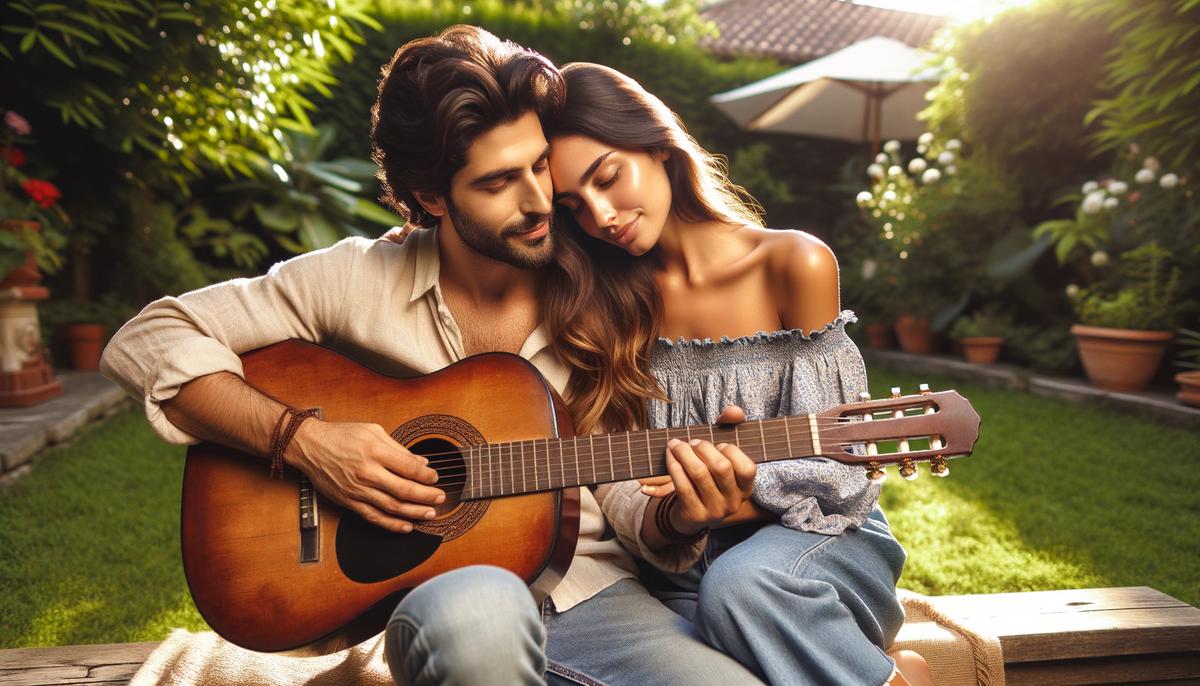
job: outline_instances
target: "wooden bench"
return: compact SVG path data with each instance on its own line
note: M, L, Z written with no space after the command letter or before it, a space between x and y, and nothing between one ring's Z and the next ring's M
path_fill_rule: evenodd
M1118 683L1200 683L1200 610L1148 587L1119 588L950 596L936 598L938 608L951 616L978 620L1000 638L1004 650L1006 681L1013 686ZM158 643L145 643L0 650L0 686L36 686L66 684L125 684Z

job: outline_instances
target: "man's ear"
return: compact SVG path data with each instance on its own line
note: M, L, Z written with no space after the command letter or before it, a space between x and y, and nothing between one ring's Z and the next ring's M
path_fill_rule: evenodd
M431 192L418 192L414 191L413 194L417 201L429 214L437 217L441 217L446 214L446 205L444 196Z

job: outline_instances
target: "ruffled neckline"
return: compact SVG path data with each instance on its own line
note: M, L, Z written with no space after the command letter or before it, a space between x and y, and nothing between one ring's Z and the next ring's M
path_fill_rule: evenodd
M764 343L777 343L798 339L808 341L814 341L835 330L840 330L847 324L857 322L857 317L852 310L842 310L837 317L820 329L807 333L799 328L769 332L762 332L734 338L723 336L715 341L711 338L697 339L699 338L687 339L682 336L675 340L663 337L657 338L657 348L674 348L696 350L748 346Z

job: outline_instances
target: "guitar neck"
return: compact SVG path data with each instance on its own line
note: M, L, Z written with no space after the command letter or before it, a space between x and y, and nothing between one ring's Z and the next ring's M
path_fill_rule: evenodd
M671 439L689 440L694 438L737 445L755 463L821 455L821 445L815 441L816 416L804 415L743 422L729 427L705 425L604 434L464 446L461 450L467 465L468 479L462 494L464 500L489 498L667 475L666 446Z

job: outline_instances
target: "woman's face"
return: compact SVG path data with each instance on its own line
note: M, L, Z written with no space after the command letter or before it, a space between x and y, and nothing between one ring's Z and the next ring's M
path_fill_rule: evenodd
M664 165L667 152L651 153L614 147L585 136L569 135L554 138L551 143L550 170L554 185L555 201L569 210L582 229L590 236L617 246L634 255L643 255L656 244L668 219L672 201L670 185Z

